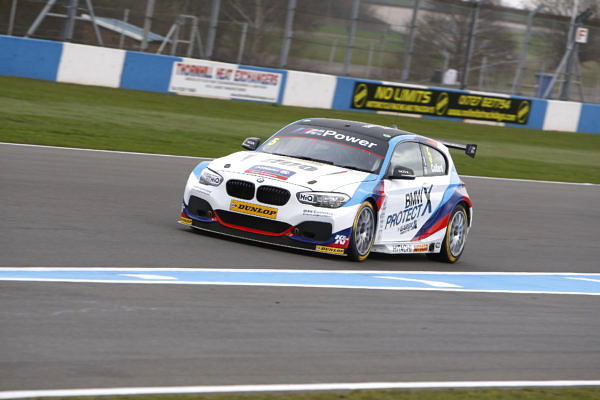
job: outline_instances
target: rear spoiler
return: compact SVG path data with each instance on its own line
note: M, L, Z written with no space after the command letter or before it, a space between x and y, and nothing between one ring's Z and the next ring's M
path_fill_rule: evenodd
M471 156L469 157L474 158L476 154L477 149L477 145L475 144L465 144L454 142L450 142L445 140L435 139L436 140L441 143L445 145L446 147L455 149L464 150L466 155Z

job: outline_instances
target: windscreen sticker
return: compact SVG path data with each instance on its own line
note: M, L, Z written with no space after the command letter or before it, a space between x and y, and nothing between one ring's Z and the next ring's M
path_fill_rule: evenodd
M333 139L351 144L355 144L363 147L368 149L372 149L373 147L377 146L377 143L372 142L366 139L365 139L351 135L347 135L333 130L320 129L312 128L306 128L304 129L298 129L295 133L299 134L314 135L329 139Z
M294 175L296 172L271 166L261 165L257 165L252 167L245 171L245 173L255 174L256 175L260 175L282 180L286 180L290 177Z
M296 125L279 133L277 137L305 137L325 140L346 145L384 157L388 147L386 140L380 139L354 132L347 132L317 127L300 126Z

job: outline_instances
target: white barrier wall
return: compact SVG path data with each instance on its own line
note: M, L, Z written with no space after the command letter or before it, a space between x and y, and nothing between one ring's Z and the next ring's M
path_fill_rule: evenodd
M330 75L293 71L288 71L284 95L282 105L317 108L331 109L335 93L337 81L337 77Z
M108 87L225 98L274 103L290 106L357 111L352 105L358 100L356 90L357 84L365 87L370 84L383 85L388 83L313 73L272 69L199 60L75 44L0 35L0 75L12 76ZM600 105L531 98L511 97L526 105L529 101L530 109L519 109L516 114L528 112L527 124L513 124L506 125L537 129L600 134ZM462 94L469 95L468 91L442 89ZM437 114L424 117L433 118L443 118ZM452 120L469 121L453 116ZM432 87L426 90L441 90ZM495 93L493 97L503 97ZM357 110L367 112L374 112L370 110Z
M559 131L576 132L579 124L581 110L582 104L580 103L562 101L552 100L548 100L545 118L542 130L552 130Z
M91 46L68 43L64 43L62 54L58 70L57 81L62 82L118 88L121 82L121 75L123 68L126 52L122 50Z

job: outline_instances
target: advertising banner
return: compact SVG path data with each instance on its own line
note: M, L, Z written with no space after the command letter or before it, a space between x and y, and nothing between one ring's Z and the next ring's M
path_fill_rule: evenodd
M253 69L241 67L235 64L220 63L198 60L185 60L173 62L169 91L180 94L210 97L268 102L277 103L283 79L283 73L260 69Z
M473 93L447 91L442 88L424 88L409 86L384 84L356 81L354 87L351 109L383 111L465 119L469 119L520 124L527 124L531 107L530 100Z

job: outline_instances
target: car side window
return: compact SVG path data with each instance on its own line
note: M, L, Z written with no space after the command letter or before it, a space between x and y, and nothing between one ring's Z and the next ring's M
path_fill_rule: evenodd
M421 148L423 156L424 162L424 172L425 176L432 176L445 175L447 172L447 163L446 159L442 153L436 149L426 145L421 144Z
M398 144L394 150L390 162L390 167L389 171L393 171L397 167L401 166L411 168L414 172L415 176L423 176L424 173L423 162L420 149L418 143L412 142L404 142Z

